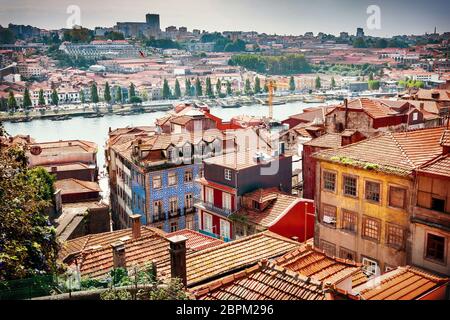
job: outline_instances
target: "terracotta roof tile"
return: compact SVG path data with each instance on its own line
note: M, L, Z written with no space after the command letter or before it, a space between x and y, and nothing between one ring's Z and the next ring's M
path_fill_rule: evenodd
M323 251L308 245L303 245L302 247L288 253L274 260L274 263L290 270L324 283L336 284L358 273L361 269L359 264L346 260L327 256Z
M188 239L186 243L186 248L195 251L205 250L204 249L215 247L224 243L221 239L217 239L189 229L183 229L167 234L166 237L169 238L176 235L183 235Z
M439 143L443 130L442 126L437 128L423 129L412 131L397 133L387 132L378 136L333 150L326 150L315 153L315 157L322 160L341 163L357 167L363 167L370 166L372 169L398 175L409 175L415 169L442 153L442 148Z
M69 194L77 193L96 192L100 192L101 190L98 183L97 182L85 181L80 180L72 178L68 178L70 179L65 179L56 181L55 184L55 189L60 189L62 195Z
M198 300L324 300L326 296L320 283L306 277L302 277L295 273L267 262L261 262L254 266L244 271L206 284L191 290Z
M353 291L354 298L365 300L415 300L437 288L449 283L449 278L442 278L414 267L407 266L405 267L400 267L357 287Z
M273 258L283 254L297 247L299 243L275 234L269 231L265 231L251 236L246 237L207 249L187 255L187 279L188 287L205 281L212 277L216 277L251 265L264 258ZM166 274L170 274L170 264L161 265L160 270Z
M341 147L342 143L342 139L341 134L337 133L328 133L316 138L311 140L303 144L305 145L315 147L328 148L335 149Z

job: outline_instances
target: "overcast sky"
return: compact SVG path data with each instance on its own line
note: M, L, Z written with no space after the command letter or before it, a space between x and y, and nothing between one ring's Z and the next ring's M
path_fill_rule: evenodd
M366 34L376 36L388 36L396 34L420 34L433 32L436 25L438 32L450 31L450 0L444 0L287 0L101 0L0 0L0 24L4 26L9 23L28 24L42 28L55 29L66 27L69 16L66 12L69 5L78 5L81 11L81 25L90 28L98 26L112 26L118 21L145 21L145 13L160 13L161 29L169 25L186 26L190 31L194 28L210 31L240 30L282 34L303 34L308 31L338 34L341 30L354 34L357 27L364 27ZM381 29L368 30L367 23L368 15L366 11L370 5L378 5L381 10Z

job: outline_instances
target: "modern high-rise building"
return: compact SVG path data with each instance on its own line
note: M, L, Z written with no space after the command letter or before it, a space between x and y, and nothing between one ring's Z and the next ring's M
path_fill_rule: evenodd
M362 28L357 28L357 30L356 37L361 38L365 36L364 31L364 29Z
M160 18L159 14L146 14L146 23L149 28L158 31L160 31Z

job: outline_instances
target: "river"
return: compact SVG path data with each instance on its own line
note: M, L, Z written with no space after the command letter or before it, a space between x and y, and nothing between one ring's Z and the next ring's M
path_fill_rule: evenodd
M34 120L30 122L20 123L15 123L5 122L4 126L9 135L15 135L20 134L29 135L38 142L76 139L92 141L98 145L98 152L97 159L100 173L104 172L105 159L104 154L104 146L108 136L108 132L109 128L115 129L130 126L154 125L156 119L164 116L165 112L155 112L124 116L112 115L107 115L101 118L92 118L74 117L70 120L62 121L40 120ZM210 112L226 121L237 115L245 115L261 117L268 114L268 106L256 105L251 105L238 108L230 108L212 107ZM306 104L302 102L296 102L273 106L274 110L274 118L280 121L286 119L291 115L300 113L304 108L318 106L324 104ZM108 184L106 176L100 179L100 186L106 193L108 190Z

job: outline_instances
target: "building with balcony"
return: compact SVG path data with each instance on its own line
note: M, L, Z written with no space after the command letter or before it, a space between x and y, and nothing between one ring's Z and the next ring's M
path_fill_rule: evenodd
M446 263L448 236L443 238L441 230L445 230L445 213L437 213L448 209L446 202L449 185L447 180L437 179L433 190L430 184L434 180L420 177L416 169L427 170L429 162L440 157L444 157L445 143L446 130L441 127L398 133L386 133L343 147L321 151L313 155L317 159L315 196L316 212L315 245L332 255L362 263L368 273L383 273L399 266L415 263L441 273L448 272L448 267ZM440 228L428 226L436 223L432 216L439 217ZM421 218L425 211L430 213L425 224ZM438 166L443 172L447 172L445 161ZM430 240L429 249L425 250L423 246L428 243L426 239ZM427 228L435 228L430 233Z
M281 192L290 194L292 187L292 156L277 151L273 152L263 144L260 144L253 149L239 148L233 152L210 158L204 161L204 176L198 180L202 187L201 194L201 200L195 204L198 212L199 229L207 234L222 238L227 241L267 229L267 225L258 227L257 224L247 223L242 217L243 211L246 207L243 201L245 195L261 188L277 188Z

